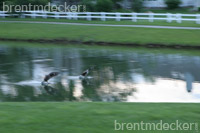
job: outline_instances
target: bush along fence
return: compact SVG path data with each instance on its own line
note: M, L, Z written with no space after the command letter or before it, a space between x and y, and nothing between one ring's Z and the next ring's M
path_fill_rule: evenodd
M200 24L200 14L181 14L161 13L125 13L101 12L55 12L35 11L31 11L12 13L0 11L0 18L13 17L17 17L24 18L28 17L33 18L49 18L62 19L60 18L68 19L72 19L76 20L81 19L85 19L89 21L100 19L101 21L105 21L109 19L113 19L117 21L124 20L133 20L131 21L136 22L139 20L148 20L149 22L153 22L156 20L163 20L169 22L175 21L178 23L182 23L182 21L190 21L195 22L198 24Z

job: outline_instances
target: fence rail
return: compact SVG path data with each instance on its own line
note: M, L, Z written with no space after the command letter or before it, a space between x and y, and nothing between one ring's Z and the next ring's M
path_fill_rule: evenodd
M192 21L198 23L196 24L200 24L200 14L181 14L161 13L121 13L115 12L117 13L105 12L54 12L34 11L30 11L14 13L12 15L12 13L0 11L0 16L1 18L12 17L17 17L24 18L28 17L35 18L52 18L59 19L61 18L78 20L76 19L85 19L89 21L96 19L100 19L101 21L105 21L109 19L113 19L117 21L126 20L133 20L131 21L136 22L139 20L147 20L150 22L154 22L154 20L164 20L170 23L170 22L175 21L178 23L182 23L182 21Z

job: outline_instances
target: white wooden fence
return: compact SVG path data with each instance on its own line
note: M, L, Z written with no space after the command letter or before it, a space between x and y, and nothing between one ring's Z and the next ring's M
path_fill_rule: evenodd
M35 18L54 18L59 19L61 18L78 20L79 19L85 19L89 21L96 19L101 19L99 20L105 21L108 19L113 19L117 21L124 20L133 20L131 21L136 22L139 20L147 20L150 22L154 22L154 20L163 20L169 22L175 21L178 23L182 23L182 21L192 21L198 23L196 24L200 24L200 14L180 14L162 13L120 13L102 12L52 12L36 11L32 11L20 12L16 14L11 14L7 12L4 12L0 11L0 16L1 18L17 16L17 17L24 18L28 17Z

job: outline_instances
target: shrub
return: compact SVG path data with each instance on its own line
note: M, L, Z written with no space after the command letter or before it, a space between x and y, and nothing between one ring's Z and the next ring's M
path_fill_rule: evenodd
M95 5L92 0L82 0L81 4L84 5L86 5L86 11L90 12L95 11Z
M15 0L7 0L9 1L2 0L2 3L1 0L0 1L0 2L2 5L0 5L1 6L0 9L0 10L4 10L8 11L8 9L8 8L3 9L3 3L4 1L5 5L9 5L8 6L12 5L16 5ZM9 11L14 11L14 7L12 7Z
M142 10L143 4L143 0L133 0L132 8L134 10L132 11L139 12Z
M51 1L49 0L15 0L16 2L16 4L21 5L28 5L30 3L33 5L45 5L49 2Z
M179 0L165 0L165 4L166 4L168 9L174 9L178 8L181 3L181 1Z
M4 1L7 6L8 5L29 5L30 2L31 4L32 5L44 5L42 6L49 4L47 3L51 0L9 0L5 1L6 0L0 0L0 10L4 9L2 7ZM11 10L12 10L13 13L14 11L14 7L13 6Z
M96 10L100 12L108 12L112 11L113 7L113 2L110 0L98 0L96 6Z
M3 2L5 2L5 0L0 0L0 11L3 10Z
M120 4L118 3L122 1L123 0L112 0L114 9L121 9L122 8Z

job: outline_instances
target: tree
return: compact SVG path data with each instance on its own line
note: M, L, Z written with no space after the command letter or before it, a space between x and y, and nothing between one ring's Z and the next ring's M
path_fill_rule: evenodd
M86 11L91 12L95 11L95 5L92 0L82 0L81 4L86 6Z
M96 6L97 11L102 12L108 12L112 11L113 7L113 2L110 0L98 0Z
M168 9L174 9L178 8L181 3L181 1L179 0L165 0L165 4L166 4Z
M3 2L5 2L5 4L9 6L10 5L22 5L20 6L25 5L27 5L27 8L24 7L23 11L24 10L33 10L33 6L32 7L31 5L32 9L28 9L29 5L28 7L29 4L34 5L38 5L37 6L41 11L42 7L41 6L47 5L50 0L10 0L4 1L6 0L0 0L0 10L3 10ZM10 11L15 12L15 6L12 6L12 10L11 8Z
M143 4L143 0L133 0L132 8L134 10L132 11L139 12L142 10Z
M15 5L16 1L17 0L10 0L6 1L4 0L0 0L0 10L3 10L3 3L6 5ZM6 8L6 10L7 10L7 9Z
M4 0L0 0L0 12L3 8L3 4Z
M116 9L120 9L121 7L122 6L118 3L122 1L123 0L112 0L114 8Z

